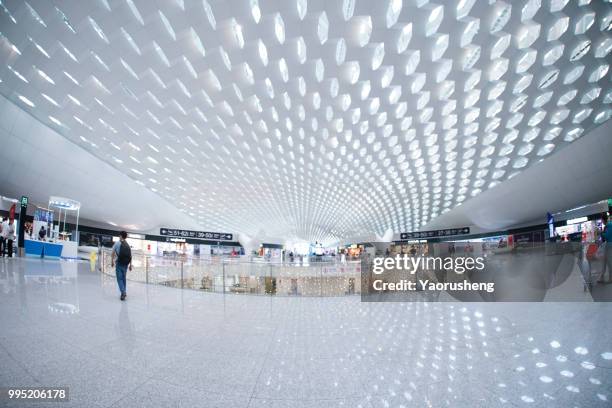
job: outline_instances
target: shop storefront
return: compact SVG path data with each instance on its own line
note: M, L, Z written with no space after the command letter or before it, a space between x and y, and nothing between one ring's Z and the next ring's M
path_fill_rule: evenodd
M579 217L581 218L571 219L566 221L566 225L560 226L555 228L555 239L561 242L576 242L589 243L597 241L600 237L604 226L601 218L597 219L589 219L589 217Z
M426 256L428 253L428 248L427 241L423 240L413 240L415 241L398 242L391 244L389 248L389 255L394 256L398 254L403 255L422 256Z
M258 249L254 260L261 260L269 262L279 263L283 261L283 245L263 243Z
M127 240L132 249L140 253L152 256L174 258L189 258L206 259L236 257L243 255L243 250L239 243L235 242L212 242L204 240L169 237L135 234L129 233Z

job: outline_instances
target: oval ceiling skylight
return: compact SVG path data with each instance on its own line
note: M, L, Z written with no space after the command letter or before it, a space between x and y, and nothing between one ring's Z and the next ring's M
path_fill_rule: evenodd
M258 41L258 53L261 61L264 66L267 66L269 62L267 49L265 45L261 39L259 40Z
M444 6L440 5L436 5L438 6L433 6L425 23L425 32L426 36L430 36L436 33L441 24L444 17Z
M384 47L384 43L380 43L375 46L373 55L372 60L372 70L376 71L377 70L379 69L382 64L384 58L385 52Z
M356 23L356 41L358 46L362 47L366 45L370 40L371 35L372 37L372 17L368 16L362 16L358 17L354 17L353 21L357 20Z
M250 4L251 14L255 23L259 23L261 19L261 10L259 6L259 1L257 0L249 0Z
M213 29L214 30L216 30L216 20L211 7L207 0L202 0L202 3L205 14L206 15L210 25Z
M329 21L327 17L327 15L324 10L319 16L317 26L317 33L319 41L321 44L325 44L327 42L328 38L329 25Z
M276 13L274 16L274 32L277 40L280 44L284 44L285 40L285 25L280 13Z
M402 9L402 0L389 0L387 7L386 16L386 24L387 28L389 28L396 24Z
M402 54L407 48L409 44L412 37L412 23L407 23L409 24L404 25L400 31L399 29L399 34L396 45L398 54Z
M355 0L343 0L342 5L342 14L344 18L345 22L346 21L350 20L353 16L354 11L355 7Z
M304 19L307 13L307 10L308 0L296 0L296 8L297 14L299 19L302 20Z
M335 58L337 65L340 65L344 63L346 56L347 48L345 40L342 38L337 41L336 46L335 54Z
M315 61L315 77L318 83L322 81L324 77L325 67L323 62L320 58Z

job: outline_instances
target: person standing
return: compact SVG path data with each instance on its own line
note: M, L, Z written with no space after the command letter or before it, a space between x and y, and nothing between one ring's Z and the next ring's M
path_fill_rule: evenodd
M4 239L4 246L6 247L7 255L11 259L13 252L13 244L15 237L15 227L14 220L10 219L12 220L7 221L5 220L2 226L2 235Z
M127 235L126 231L120 231L120 240L113 245L112 252L111 266L116 268L116 277L121 295L120 300L124 301L127 295L126 290L126 276L128 268L132 270L132 263L131 249L129 245L126 241Z
M46 231L44 225L42 225L38 233L38 237L40 241L44 241L46 236Z

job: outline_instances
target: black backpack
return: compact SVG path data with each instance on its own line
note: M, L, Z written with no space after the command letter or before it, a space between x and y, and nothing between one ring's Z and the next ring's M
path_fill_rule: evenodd
M117 263L121 265L128 265L131 261L132 258L131 253L131 249L128 243L124 241L122 241L120 245L119 253L118 254Z

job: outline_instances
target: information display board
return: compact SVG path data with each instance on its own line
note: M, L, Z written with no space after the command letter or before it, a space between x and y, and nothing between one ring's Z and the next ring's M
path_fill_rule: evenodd
M470 233L470 227L462 227L460 228L454 228L439 230L429 231L407 232L400 234L400 239L403 240L418 239L437 238L454 236L461 235L465 235Z
M233 241L233 234L229 233L215 232L195 231L178 229L168 228L160 228L160 235L165 236L184 238L191 238L211 240Z
M41 221L48 224L52 224L53 222L53 212L49 210L40 208L36 208L34 216L34 221Z

